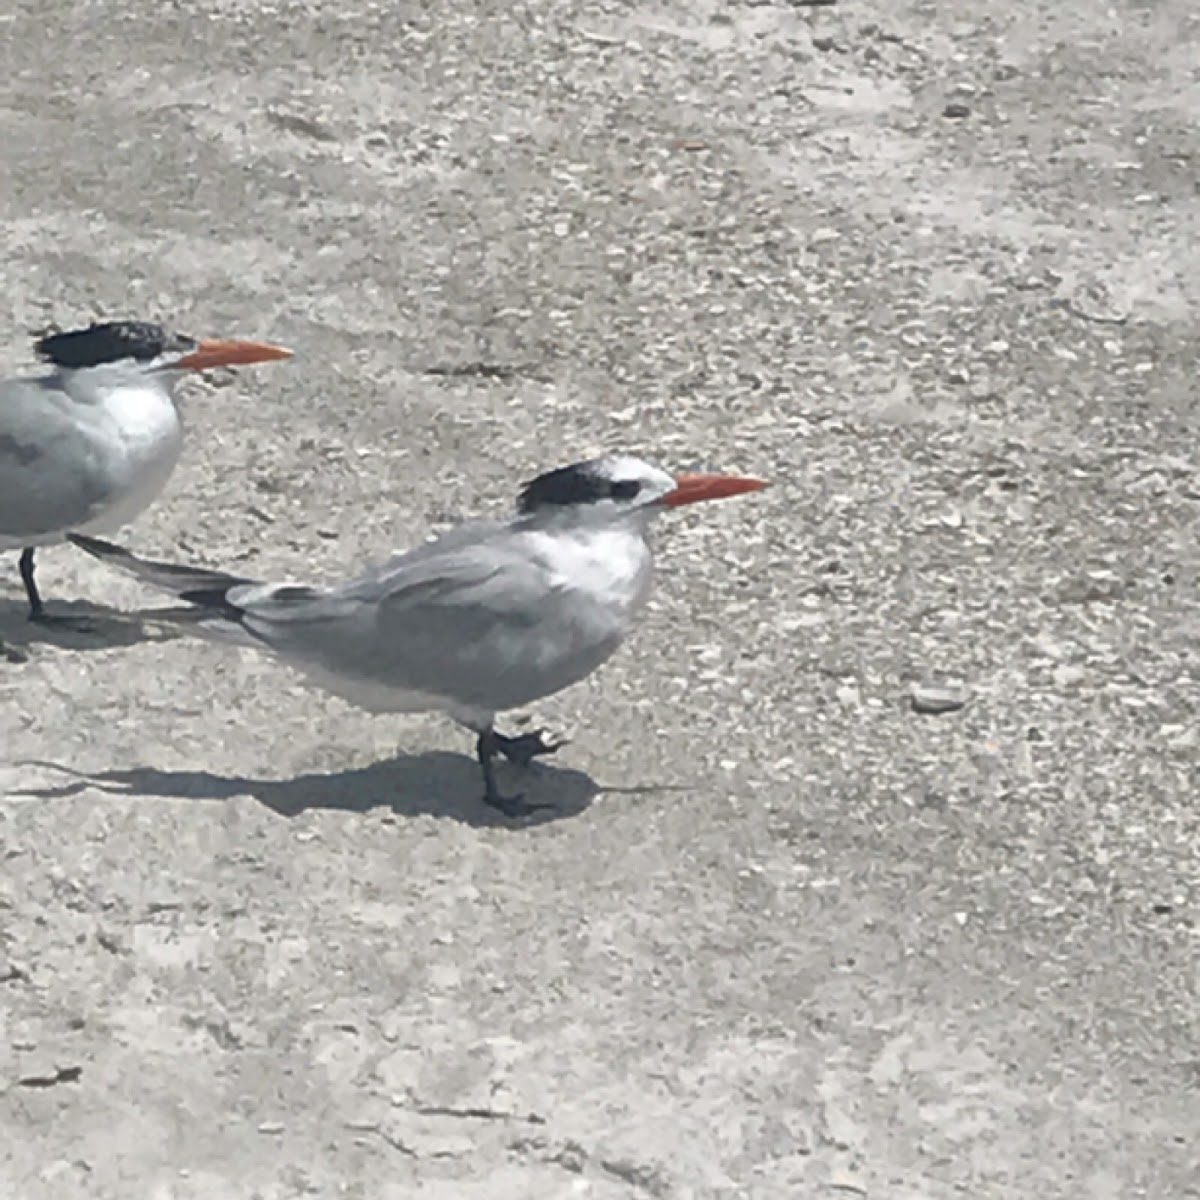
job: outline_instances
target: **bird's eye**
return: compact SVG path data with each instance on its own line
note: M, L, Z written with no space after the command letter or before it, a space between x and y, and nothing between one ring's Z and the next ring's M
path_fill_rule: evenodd
M641 490L641 484L634 480L623 480L612 483L610 490L611 498L615 500L629 500L635 498Z

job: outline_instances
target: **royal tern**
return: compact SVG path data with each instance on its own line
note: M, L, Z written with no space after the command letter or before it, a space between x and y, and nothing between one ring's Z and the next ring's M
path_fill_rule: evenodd
M89 537L71 536L76 546L193 606L169 611L165 619L188 624L199 634L271 652L316 684L371 712L441 710L475 733L486 803L512 817L538 808L499 791L492 764L497 753L522 766L560 747L538 732L508 737L495 730L496 714L536 702L583 679L608 659L624 641L649 593L652 562L647 537L650 524L664 509L759 490L764 481L739 475L669 474L635 457L590 459L543 474L523 486L514 516L506 520L468 523L335 587L264 583L215 571L138 559L122 547Z
M21 550L20 572L29 603L31 621L82 624L46 613L34 576L34 548L63 542L67 532L110 532L121 527L148 507L166 485L182 450L183 430L172 386L185 372L289 358L292 351L257 341L190 338L146 321L114 321L42 336L35 344L36 353L53 367L49 374L0 381L0 550Z

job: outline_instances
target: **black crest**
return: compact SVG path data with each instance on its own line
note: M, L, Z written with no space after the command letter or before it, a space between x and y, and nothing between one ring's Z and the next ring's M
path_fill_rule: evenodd
M558 507L587 504L606 499L627 498L625 487L600 469L597 461L593 460L560 468L541 475L525 484L518 497L517 506L520 512L527 513L546 507Z
M184 353L195 345L194 340L168 331L155 323L134 321L115 321L94 324L84 329L47 334L35 341L35 350L39 356L59 367L70 369L83 369L130 358L142 361L149 361L165 353L176 351Z

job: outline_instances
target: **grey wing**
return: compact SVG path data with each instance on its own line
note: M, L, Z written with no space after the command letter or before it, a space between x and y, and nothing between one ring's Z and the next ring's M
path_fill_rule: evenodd
M458 539L442 554L416 562L394 579L380 606L379 627L386 644L405 647L406 665L415 687L435 689L475 708L501 710L524 705L580 681L613 654L623 639L626 625L620 612L574 587L540 556L532 541L510 527L475 528L474 543Z
M335 591L314 595L302 620L298 608L289 616L265 613L259 605L249 607L254 629L265 616L271 626L261 634L285 656L355 680L447 698L464 707L493 711L519 706L576 682L607 658L621 641L617 623L579 601L515 540L500 535L479 540L475 537L421 547L377 572Z
M511 532L513 526L495 521L471 521L455 527L366 571L340 589L342 594L373 600L380 600L392 590L423 576L419 573L425 563L442 564L450 561L450 552L472 550L501 541Z
M0 385L0 538L16 540L38 538L83 525L102 508L109 486L103 462L99 460L91 439L81 430L71 402L47 380L10 380Z
M521 706L579 681L612 653L620 641L620 630L515 540L502 538L463 546L411 566L409 579L398 578L380 604L378 626L387 653L402 661L408 686L449 696L465 706L494 711Z

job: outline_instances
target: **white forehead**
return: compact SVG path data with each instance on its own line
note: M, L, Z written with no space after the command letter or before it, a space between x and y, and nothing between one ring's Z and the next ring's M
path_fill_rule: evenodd
M637 457L624 455L603 458L598 465L608 477L614 480L631 480L639 482L658 491L666 492L675 487L675 480L671 475L659 468Z

